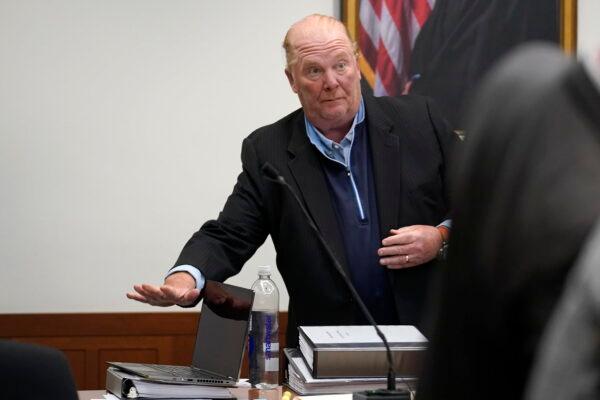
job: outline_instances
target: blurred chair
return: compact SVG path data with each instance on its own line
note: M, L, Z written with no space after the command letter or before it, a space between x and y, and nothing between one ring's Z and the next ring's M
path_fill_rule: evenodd
M44 399L77 400L78 396L66 357L58 350L42 346L8 341L0 341L0 398L7 400L31 400Z

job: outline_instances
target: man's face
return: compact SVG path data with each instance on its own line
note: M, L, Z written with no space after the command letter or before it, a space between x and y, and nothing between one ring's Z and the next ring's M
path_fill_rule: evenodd
M296 60L286 71L292 90L297 93L307 118L323 132L334 129L348 129L359 107L361 94L360 89L360 82L361 76L351 44L344 33L333 31L317 35L317 39L304 37L297 39L294 43Z

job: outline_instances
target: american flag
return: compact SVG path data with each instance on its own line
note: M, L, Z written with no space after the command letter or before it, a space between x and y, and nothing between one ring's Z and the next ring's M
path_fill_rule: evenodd
M410 63L410 55L416 38L421 28L429 16L435 4L435 0L360 0L358 31L358 41L360 52L362 53L361 68L364 78L369 82L376 96L388 95L392 96L407 92L410 88L411 79L409 75Z

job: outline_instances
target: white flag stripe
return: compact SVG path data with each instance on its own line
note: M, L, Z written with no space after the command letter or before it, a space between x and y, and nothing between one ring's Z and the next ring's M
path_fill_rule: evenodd
M360 2L359 17L359 22L368 37L363 39L372 42L363 42L362 46L373 47L377 53L371 54L367 60L374 72L373 90L376 95L395 95L400 94L406 82L409 71L405 69L405 63L410 61L411 52L422 26L412 7L417 7L423 13L422 17L426 18L429 14L428 7L432 9L436 5L436 0L396 0L398 3L392 3L394 7L398 6L398 21L394 21L387 2L382 1L380 17L378 17L371 1L365 0ZM391 76L381 76L379 72L387 69ZM391 66L386 64L391 62Z
M362 26L365 31L370 38L374 48L378 48L379 36L379 20L374 10L370 1L365 0L360 2L359 18Z
M375 96L387 96L388 94L380 79L379 74L376 74L375 85L375 87L373 91Z
M410 34L410 38L411 50L413 47L421 27L420 26L418 21L414 13L411 12L411 21Z
M384 2L382 9L380 25L381 33L381 39L392 62L397 74L401 74L402 70L402 62L403 56L401 44L402 43L400 34L391 16L387 7Z

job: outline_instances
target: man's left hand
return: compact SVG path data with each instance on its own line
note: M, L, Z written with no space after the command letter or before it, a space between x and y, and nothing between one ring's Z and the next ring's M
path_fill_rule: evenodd
M382 241L383 248L378 249L378 254L380 258L380 264L391 269L399 269L417 266L427 262L435 258L442 244L442 237L438 229L434 226L418 225L414 225L396 229L389 230L391 235Z

